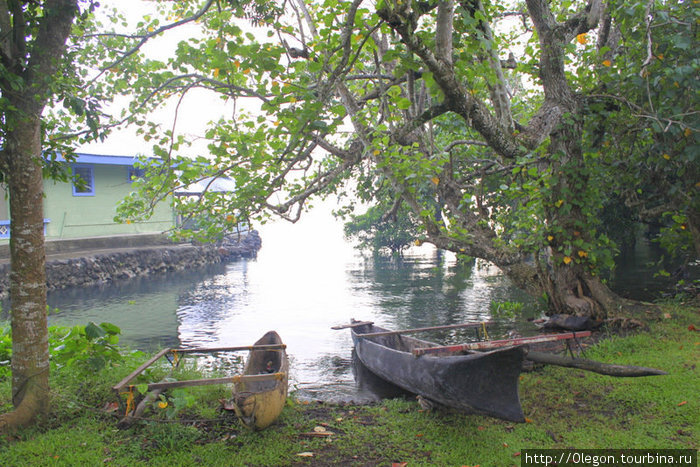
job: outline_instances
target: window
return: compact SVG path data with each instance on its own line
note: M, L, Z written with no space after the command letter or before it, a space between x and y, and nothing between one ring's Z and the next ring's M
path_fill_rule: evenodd
M145 175L145 169L132 166L131 166L127 168L127 179L130 183L131 182L139 178L143 178Z
M73 165L73 196L95 196L94 175L94 170L92 165Z

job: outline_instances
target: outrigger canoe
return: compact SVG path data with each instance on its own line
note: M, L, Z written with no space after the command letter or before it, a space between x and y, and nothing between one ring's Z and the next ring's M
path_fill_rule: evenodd
M405 390L441 404L469 413L475 413L512 421L521 422L525 421L519 398L518 387L519 377L526 352L521 346L502 348L485 352L473 352L466 350L446 355L438 353L428 353L414 357L414 350L424 348L435 348L437 344L407 336L367 323L355 322L350 326L357 356L364 365L377 376Z
M245 426L254 430L261 430L273 423L279 416L286 402L288 383L289 364L285 348L279 335L274 331L269 331L255 343L248 356L243 373L244 377L234 384L232 403L235 413ZM277 348L267 348L255 349L259 346L277 346Z

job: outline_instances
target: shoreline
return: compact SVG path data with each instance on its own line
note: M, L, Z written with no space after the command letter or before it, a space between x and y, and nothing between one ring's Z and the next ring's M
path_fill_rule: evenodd
M110 283L114 281L184 270L238 259L255 257L263 243L257 231L252 230L239 239L237 235L225 237L221 242L206 244L177 244L142 246L131 246L123 248L107 248L75 251L56 254L48 254L46 260L46 270L47 290L53 290ZM10 264L8 260L0 263L0 300L9 297L9 282Z

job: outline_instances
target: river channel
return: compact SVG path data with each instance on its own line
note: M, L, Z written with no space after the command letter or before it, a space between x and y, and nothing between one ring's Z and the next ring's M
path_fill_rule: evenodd
M298 226L281 222L267 224L259 228L264 245L254 260L243 260L192 271L138 279L101 286L61 290L49 293L50 324L63 325L110 322L122 328L121 342L131 347L151 351L166 347L218 347L250 344L268 330L275 329L287 344L292 368L290 387L302 399L367 402L377 396L355 382L352 360L352 343L349 330L333 331L331 326L348 322L352 318L372 321L384 327L398 329L488 320L495 323L487 329L492 337L504 337L511 329L527 336L538 332L531 319L543 315L537 302L512 286L495 267L484 264L459 264L453 255L439 252L429 246L414 248L402 259L378 258L362 255L343 239L341 224L324 211L313 211ZM423 336L428 339L452 343L474 339L474 330L455 330ZM517 316L491 316L491 302L523 302L523 312ZM634 286L643 288L640 277L650 278L650 273L637 271Z

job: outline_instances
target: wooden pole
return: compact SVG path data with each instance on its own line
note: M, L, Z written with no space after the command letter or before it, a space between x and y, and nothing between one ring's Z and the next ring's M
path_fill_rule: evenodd
M144 363L135 370L116 385L113 388L118 394L122 389L132 380L136 377L147 368L160 358L172 349L167 348L162 350L155 355L150 359Z
M281 350L286 349L286 344L269 344L267 345L257 345L245 346L227 347L205 348L189 348L169 349L174 353L208 353L232 351L242 351L265 350Z
M468 343L449 346L443 346L413 349L413 354L416 356L427 354L452 353L468 350L485 350L511 346L545 342L583 337L587 337L591 335L591 331L582 331L578 332L574 332L527 337L490 341Z
M280 380L284 378L285 373L278 372L277 373L250 375L237 375L229 377L214 378L193 380L174 381L153 383L148 385L148 390L150 391L170 389L171 388L200 386L217 384L221 384L245 382L255 382L273 380Z
M437 326L391 331L382 331L362 334L358 334L357 337L372 337L390 335L416 333L430 331L463 328L483 326L493 324L492 322L479 322L477 323L466 323L450 325Z
M130 382L147 368L160 358L170 352L183 354L188 353L209 353L229 351L241 351L264 350L281 350L286 349L286 344L272 344L270 345L260 345L242 346L228 347L206 348L193 348L181 349L183 348L173 349L167 348L162 350L140 366L116 385L112 388L118 393L122 391Z
M340 330L344 329L357 327L365 325L371 325L375 323L371 321L353 321L352 323L340 325L332 326L331 329L334 330Z

